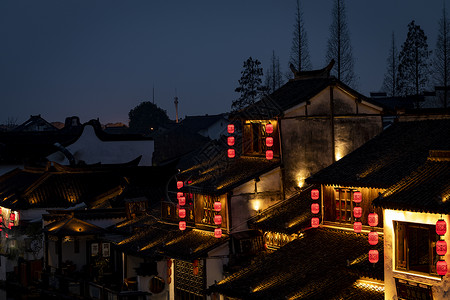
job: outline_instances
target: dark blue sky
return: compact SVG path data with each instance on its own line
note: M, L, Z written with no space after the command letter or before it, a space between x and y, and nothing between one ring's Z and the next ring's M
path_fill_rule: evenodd
M273 49L280 60L282 71L287 73L296 5L295 0L229 0L225 1L191 0L1 0L0 5L0 97L1 101L0 124L11 118L23 123L31 114L40 114L49 121L64 121L66 116L79 115L82 122L98 117L102 123L121 121L128 122L128 111L143 101L152 101L152 87L155 86L155 103L167 111L170 118L175 119L173 97L178 94L180 116L219 113L229 111L232 101L239 96L235 92L243 62L250 56L259 59L267 68ZM423 28L429 40L430 49L434 50L439 20L442 14L442 1L406 0L347 0L346 6L358 84L357 90L366 95L371 91L378 91L383 80L392 31L395 31L398 49L406 38L407 24L413 19ZM323 68L331 16L332 0L302 0L304 23L308 35L310 54L314 68Z

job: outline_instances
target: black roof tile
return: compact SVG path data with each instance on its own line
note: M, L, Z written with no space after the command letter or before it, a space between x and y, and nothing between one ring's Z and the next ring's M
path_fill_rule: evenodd
M432 120L408 122L400 122L396 123L362 146L335 163L311 176L306 182L313 183L335 185L361 187L386 188L397 182L415 170L427 160L429 150L450 150L450 119L445 119L441 120Z
M416 170L398 182L394 184L389 188L379 197L373 201L373 205L387 209L404 210L418 212L438 213L445 214L450 213L450 160L441 161L430 159Z
M356 285L357 278L366 277L383 280L384 267L383 262L383 238L376 247L369 245L366 234L357 234L350 231L335 230L320 228L306 231L304 235L247 267L233 274L209 288L209 292L217 292L226 296L244 299L284 299L288 298L313 299L342 299L341 295L347 295L351 299L384 299L383 291L375 289L367 289ZM368 251L375 248L380 252L380 261L374 265L368 261Z

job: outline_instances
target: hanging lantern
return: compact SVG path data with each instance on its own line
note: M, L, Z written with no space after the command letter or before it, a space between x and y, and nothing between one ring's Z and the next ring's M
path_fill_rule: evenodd
M8 233L5 233L5 238L8 238Z
M273 125L271 123L267 123L269 124L266 124L266 133L270 134L273 133Z
M177 192L177 199L179 199L184 196L184 193L182 192Z
M314 214L318 214L320 210L319 204L318 203L315 203L311 204L311 212Z
M183 231L184 230L186 229L186 222L184 221L180 221L179 224L179 229Z
M228 146L233 146L235 143L235 138L232 136L231 136L227 138L227 142Z
M199 267L198 266L194 266L193 269L193 275L198 275L199 271Z
M439 235L445 235L446 231L446 222L443 220L441 219L436 222L436 233Z
M184 209L179 209L179 217L181 218L185 218L186 216L186 210Z
M360 233L362 229L362 223L360 222L354 222L353 224L354 232L356 233Z
M356 203L360 203L362 200L362 195L360 191L357 191L353 193L353 201Z
M214 222L216 225L220 225L222 222L222 216L220 215L215 215L214 218Z
M235 129L234 124L228 124L227 128L227 132L230 134L234 133Z
M219 212L221 211L222 207L221 202L217 201L215 202L214 203L214 211Z
M436 252L437 254L442 256L446 254L447 252L447 243L445 242L446 241L440 240L436 242Z
M181 189L183 186L183 181L177 181L177 189Z
M315 189L311 190L311 199L314 200L318 200L319 198L319 191L318 189Z
M9 222L9 224L8 228L11 229L14 225L14 223L13 222Z
M362 208L360 207L354 207L353 212L355 218L361 218L362 214Z
M373 232L369 232L368 239L370 245L374 245L378 244L378 240L379 236L378 237L378 232L371 231Z
M436 264L436 270L437 274L442 276L446 275L447 271L447 265L446 261L438 261Z
M234 158L235 156L235 150L233 148L229 148L227 154L228 152L228 157L230 158Z
M16 219L15 213L11 213L10 216L10 220L13 221Z
M199 262L196 258L193 262L193 267L197 267L199 264Z
M375 213L370 213L368 216L368 222L370 226L374 227L378 225L378 215Z
M186 203L186 198L184 197L180 197L178 200L178 202L180 206L184 206Z
M319 226L320 222L319 218L315 217L314 216L311 220L311 225L313 228L317 228Z
M273 137L266 137L266 146L268 147L272 147L273 145Z
M220 228L216 228L214 231L214 236L217 238L221 238L222 236L222 229Z
M377 263L379 259L379 254L378 250L370 250L369 253L369 262L373 263Z
M266 159L269 160L273 159L273 151L271 150L267 150L266 153Z

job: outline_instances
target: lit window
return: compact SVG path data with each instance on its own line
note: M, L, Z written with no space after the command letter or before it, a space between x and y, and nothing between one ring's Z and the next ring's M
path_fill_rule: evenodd
M396 269L400 270L417 272L436 275L435 265L439 258L436 253L435 247L437 239L437 235L435 231L435 226L431 225L411 223L401 222L395 222L396 252Z

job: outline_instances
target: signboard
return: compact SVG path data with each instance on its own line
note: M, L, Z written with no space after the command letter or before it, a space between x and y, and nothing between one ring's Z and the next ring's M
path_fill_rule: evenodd
M98 255L99 251L99 247L98 243L92 243L91 246L91 256L95 256Z
M102 256L105 257L109 257L110 255L110 243L102 243Z

